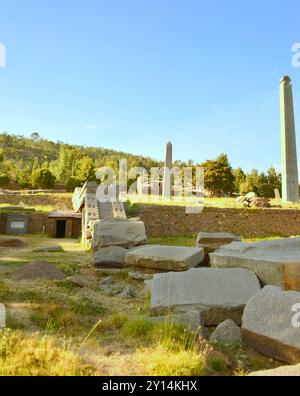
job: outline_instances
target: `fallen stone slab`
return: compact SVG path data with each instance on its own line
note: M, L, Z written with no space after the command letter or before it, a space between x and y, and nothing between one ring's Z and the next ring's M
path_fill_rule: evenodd
M85 283L78 277L76 276L70 276L66 278L66 281L70 283L76 287L81 288L85 287Z
M151 293L151 289L152 279L150 280L145 280L144 283L144 291L146 294Z
M100 287L104 285L109 285L113 283L113 278L112 276L108 276L106 277L99 282L99 285Z
M94 266L97 268L120 268L124 266L125 264L125 257L128 251L124 248L116 246L112 246L110 247L102 248L94 253L93 262L94 260Z
M174 246L146 245L135 249L127 253L125 260L127 265L165 270L184 271L200 264L204 257L204 250L201 248Z
M184 312L192 310L199 310L204 324L207 326L217 325L227 319L232 319L236 324L240 324L243 311L246 304L251 297L260 290L260 285L257 277L253 272L243 269L222 269L200 268L194 268L184 272L172 272L161 274L156 274L151 282L151 311L155 315L170 311Z
M125 248L129 248L144 244L147 240L144 223L142 221L134 220L123 220L120 219L116 220L99 220L94 223L94 229L92 243L92 248L94 252L102 248L112 246L119 246Z
M283 289L300 291L300 237L295 238L278 239L267 241L252 243L234 242L229 245L224 246L210 254L210 262L212 267L217 268L245 268L254 271L264 285L272 285L281 287Z
M266 286L248 301L243 314L241 331L243 344L251 347L264 354L291 364L295 364L300 362L300 316L299 312L300 300L300 293L295 291L283 291L279 288L272 286Z
M274 369L264 370L253 372L247 375L250 376L269 376L273 377L280 376L300 376L300 364L296 364L298 365L282 366Z
M41 278L53 280L65 280L68 276L62 272L57 269L52 265L46 261L34 261L14 271L13 277L18 280L24 280L37 279Z
M235 324L232 320L229 319L219 324L210 337L210 341L217 342L221 342L225 344L228 344L241 343L241 332L240 327Z
M58 245L54 245L44 246L38 247L33 249L33 252L63 252L64 250L61 245L60 245L56 244Z
M200 232L197 237L196 243L196 247L199 247L204 248L205 256L204 261L203 259L202 265L209 265L209 253L211 253L222 246L229 244L235 241L241 241L240 237L227 232L213 233L204 232Z
M200 312L195 310L196 311L191 311L174 314L165 315L165 316L152 317L151 320L155 323L176 323L180 324L185 327L189 330L193 332L197 332L200 335L202 335L203 325L201 318Z

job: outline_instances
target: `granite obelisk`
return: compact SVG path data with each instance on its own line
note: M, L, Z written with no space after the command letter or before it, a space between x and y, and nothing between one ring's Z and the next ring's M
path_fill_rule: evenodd
M173 161L172 158L172 146L171 142L168 142L166 146L166 154L164 166L163 180L162 193L163 197L168 198L170 198L172 194L172 188L171 173Z
M282 202L299 202L299 197L298 172L295 127L294 114L293 99L292 86L290 77L284 76L280 82L280 97L281 119L281 146L282 168Z

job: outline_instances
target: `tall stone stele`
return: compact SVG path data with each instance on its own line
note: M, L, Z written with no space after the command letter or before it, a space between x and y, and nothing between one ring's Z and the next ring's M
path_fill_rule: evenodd
M172 194L172 184L171 173L173 161L172 158L172 146L171 142L168 142L166 146L166 154L164 166L163 182L162 191L162 196L168 198L170 198Z
M293 101L292 86L290 77L284 76L280 82L280 96L281 118L281 145L282 167L282 202L298 202L299 200L298 172L295 129L294 112Z

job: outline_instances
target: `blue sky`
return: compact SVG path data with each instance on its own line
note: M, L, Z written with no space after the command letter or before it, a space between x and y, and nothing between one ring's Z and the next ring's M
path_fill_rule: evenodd
M0 130L29 136L34 130L46 138L78 144L100 146L150 156L161 160L164 155L164 145L169 140L173 141L175 159L200 161L215 157L222 152L227 152L234 167L241 166L248 171L254 167L264 171L271 165L280 166L279 82L281 75L289 74L293 82L298 133L298 153L300 157L300 68L293 68L291 46L300 41L300 4L298 0L276 0L263 2L259 0L86 0L0 0L0 42L5 44L7 53L7 67L0 70Z

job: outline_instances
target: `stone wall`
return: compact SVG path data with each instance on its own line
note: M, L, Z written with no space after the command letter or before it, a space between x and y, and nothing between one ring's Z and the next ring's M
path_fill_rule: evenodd
M40 234L45 233L46 235L53 236L55 235L55 227L56 225L54 219L48 218L48 214L46 213L31 213L30 216L28 227L28 233L31 234Z
M20 205L24 204L28 206L53 206L57 209L68 210L73 210L71 195L69 196L58 194L41 195L21 194L0 194L0 204L15 205Z
M270 208L262 209L249 209L219 208L205 207L201 213L195 214L186 214L184 207L152 205L145 205L139 215L141 219L145 223L147 235L150 237L197 235L198 231L211 232L230 232L243 237L264 237L276 235L284 237L293 235L300 234L300 211L292 209L274 209Z

